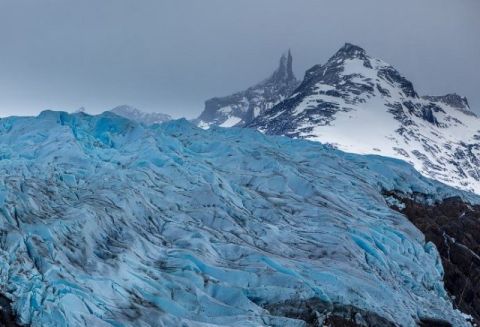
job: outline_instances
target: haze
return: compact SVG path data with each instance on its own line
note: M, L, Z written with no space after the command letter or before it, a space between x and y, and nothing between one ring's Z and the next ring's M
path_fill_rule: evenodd
M180 0L170 1L106 0L73 1L5 0L0 2L0 116L37 114L44 109L72 111L84 106L89 113L99 113L122 104L128 104L146 111L159 111L178 117L196 118L203 108L203 102L210 97L226 95L246 88L268 76L276 66L281 53L291 47L297 77L302 78L305 70L315 64L324 63L345 41L363 46L369 54L387 61L413 82L419 93L434 95L456 92L467 97L473 110L480 113L480 2L476 0L419 0L389 1L381 0L319 1L251 0L233 1L217 0L187 1Z

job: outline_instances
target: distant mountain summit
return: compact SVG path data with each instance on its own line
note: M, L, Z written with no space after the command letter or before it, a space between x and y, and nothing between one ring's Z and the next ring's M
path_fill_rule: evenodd
M345 151L364 154L378 154L403 159L415 166L420 172L427 176L460 188L480 193L480 120L470 109L467 99L456 94L450 94L442 96L419 96L415 90L413 84L399 73L395 68L381 60L370 57L362 47L347 43L323 65L316 65L306 71L304 79L295 91L281 102L260 114L247 125L268 134L284 135L295 138L302 138L331 144Z
M225 97L216 97L206 101L204 110L195 122L199 126L203 128L208 128L215 125L223 127L244 126L248 124L254 119L290 95L299 83L295 77L292 68L293 60L290 50L282 55L278 67L270 77L248 89Z
M141 123L146 125L150 125L162 123L173 119L170 115L161 113L153 112L152 113L148 112L144 112L136 108L126 105L120 105L109 111L118 115L136 122Z

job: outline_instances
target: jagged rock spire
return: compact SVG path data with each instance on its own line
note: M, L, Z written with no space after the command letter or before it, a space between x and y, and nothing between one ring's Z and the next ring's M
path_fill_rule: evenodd
M280 59L279 66L272 76L272 79L278 81L278 80L289 81L294 80L296 79L293 72L293 59L290 48L286 53L282 54L281 58Z
M298 87L299 83L295 77L293 71L293 59L290 49L280 57L279 63L275 71L267 78L247 89L224 97L217 97L210 99L205 102L205 108L195 122L204 129L214 125L218 125L223 127L240 126L245 126L255 118L266 110L271 108L282 100L287 97Z
M287 59L287 73L288 79L294 79L295 77L293 73L293 58L291 54L291 49L288 50Z

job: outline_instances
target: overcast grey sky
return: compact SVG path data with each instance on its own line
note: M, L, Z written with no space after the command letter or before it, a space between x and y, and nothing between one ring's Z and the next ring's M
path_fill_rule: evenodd
M130 104L146 111L161 111L179 117L195 118L202 110L204 100L241 90L266 77L273 71L282 52L292 48L296 75L301 78L306 69L315 64L325 62L345 41L363 46L370 55L384 59L412 81L420 93L433 95L454 92L467 96L473 109L480 113L480 0L337 0L333 1L309 0L169 0L82 0L0 0L0 116L16 114L35 114L45 109L74 110L82 106L92 113L104 111L121 104Z

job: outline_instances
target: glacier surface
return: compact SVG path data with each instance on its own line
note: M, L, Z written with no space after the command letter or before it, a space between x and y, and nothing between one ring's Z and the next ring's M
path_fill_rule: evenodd
M400 326L414 326L423 318L445 320L456 326L469 326L462 314L453 308L442 281L443 271L436 248L402 215L390 209L381 191L397 190L406 194L430 194L432 200L458 195L471 202L479 202L476 196L453 189L423 177L402 161L382 157L348 154L318 143L265 135L249 129L197 128L185 120L170 121L160 125L144 126L108 112L97 116L46 111L35 117L11 117L0 120L0 292L9 299L20 324L43 326L307 326L304 320L281 314L285 303L302 303L313 300L323 304L321 312L341 307L352 307L375 314Z

